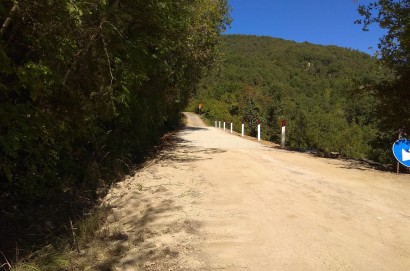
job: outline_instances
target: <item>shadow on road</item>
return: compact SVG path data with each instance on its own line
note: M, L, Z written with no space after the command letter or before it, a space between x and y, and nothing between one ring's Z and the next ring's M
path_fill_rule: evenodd
M186 131L200 131L209 130L208 128L204 127L199 127L187 126L185 127L181 130Z
M176 205L174 201L170 199L166 199L158 201L153 198L149 198L141 193L135 192L144 204L145 208L141 213L124 216L133 222L132 223L133 232L129 234L119 230L115 231L105 238L100 241L102 245L109 248L108 256L106 260L93 266L93 270L105 271L114 270L114 268L120 268L120 270L127 270L127 267L132 266L137 266L144 267L148 261L151 261L162 257L164 258L170 255L177 253L166 249L160 250L156 248L154 243L146 240L159 234L158 232L152 231L149 225L155 224L157 228L163 228L169 226L156 223L159 217L173 211L181 209L181 207ZM125 254L129 252L131 246L139 248L134 255L128 259L121 261Z
M102 262L94 263L93 270L105 271L117 269L122 270L135 270L130 267L136 267L151 271L152 263L156 262L155 270L169 270L178 258L179 254L175 247L167 246L159 246L156 240L158 236L170 235L169 236L177 235L183 232L190 235L197 235L202 226L201 222L177 217L174 213L181 212L182 206L177 202L184 198L190 198L189 202L194 201L198 192L187 186L178 184L178 177L174 182L170 181L165 183L155 184L154 180L162 178L163 171L156 171L144 170L153 181L150 186L145 186L138 190L130 188L126 193L127 198L138 199L131 202L125 200L113 207L121 211L119 224L130 225L132 231L128 233L120 229L99 241L109 249L109 256ZM195 146L193 142L183 138L183 133L207 130L207 128L193 127L186 127L180 131L167 134L162 138L161 143L156 147L142 167L147 168L158 165L170 168L181 168L181 164L187 164L198 161L212 159L205 154L219 154L227 151L216 148L203 148ZM167 185L181 187L177 195L174 189L169 189ZM170 217L171 219L163 221L163 217ZM166 179L175 178L168 175ZM116 196L122 198L126 194ZM157 266L160 261L161 266Z
M208 130L207 128L195 127L184 127L181 131L169 134L163 137L163 139L160 145L156 147L155 151L151 157L150 161L159 162L163 164L168 164L171 162L184 163L188 163L196 161L204 160L208 160L212 158L205 158L205 155L223 153L227 151L217 148L203 148L195 146L193 142L182 138L183 132L192 132L199 131Z

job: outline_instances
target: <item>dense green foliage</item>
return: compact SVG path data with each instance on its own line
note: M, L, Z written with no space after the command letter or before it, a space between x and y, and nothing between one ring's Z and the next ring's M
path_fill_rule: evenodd
M410 133L410 65L410 0L399 1L395 0L379 0L366 6L362 5L359 8L359 13L363 16L363 20L358 20L357 23L362 23L364 30L368 30L368 26L373 23L377 24L388 32L380 39L379 47L380 58L380 62L394 71L394 76L380 82L370 82L366 87L367 92L375 95L380 102L377 108L377 117L378 121L377 125L379 132L373 143L375 148L382 148L397 139L399 129L403 129Z
M234 122L237 131L242 120L246 121L247 133L255 136L257 120L262 121L262 137L279 143L282 118L287 121L287 145L293 148L319 150L326 152L338 152L348 157L363 158L379 158L380 154L369 145L377 133L375 125L375 108L379 100L363 92L363 84L380 80L386 73L378 64L377 60L364 53L353 50L331 46L322 46L306 43L298 43L267 37L228 35L223 38L223 51L225 60L201 82L199 91L191 104L192 110L200 101L203 105L202 113L211 120L222 119Z
M213 61L218 52L219 35L229 20L226 0L200 0L187 1L179 0L92 0L88 1L72 0L51 1L47 0L1 0L0 6L0 199L19 201L54 197L63 193L74 194L81 190L95 191L97 185L129 167L132 162L142 158L147 147L155 143L163 131L176 123L180 112L185 106L200 77Z

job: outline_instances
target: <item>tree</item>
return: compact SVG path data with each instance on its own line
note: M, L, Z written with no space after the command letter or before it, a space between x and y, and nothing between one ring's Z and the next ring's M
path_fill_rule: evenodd
M36 245L41 244L40 236L51 236L46 232L48 227L40 224L53 219L53 233L65 228L65 218L80 216L88 212L77 213L75 205L90 199L95 199L98 187L107 187L123 174L129 171L131 165L144 159L149 148L158 141L163 133L179 124L181 109L185 107L200 78L218 56L220 35L229 21L227 0L45 0L0 0L0 225L19 225L0 242L0 250L8 256L14 254L16 243L19 251L33 251L29 242L25 250L21 241L33 237ZM43 214L38 208L39 202L57 211L61 219ZM12 220L13 213L18 219L18 223Z
M380 0L377 2L370 3L368 6L360 5L358 10L360 15L362 15L365 19L356 21L356 23L363 24L363 30L368 31L369 25L376 23L383 29L387 29L387 34L380 38L380 42L378 45L381 55L382 62L396 71L399 75L404 72L408 72L410 68L409 60L410 54L410 0Z
M218 70L214 70L204 77L191 108L196 108L200 100L205 106L205 116L212 122L219 119L233 120L235 128L240 132L241 122L245 121L246 133L256 136L257 121L261 119L262 129L262 138L280 143L282 118L287 121L287 146L292 148L307 149L320 149L328 152L337 151L346 156L358 158L368 157L369 152L367 147L369 140L373 139L374 111L375 98L371 95L353 96L356 90L356 81L362 82L376 80L384 71L373 57L361 52L333 46L322 46L305 43L299 43L267 37L236 35L224 35L221 49L225 56ZM343 140L346 135L355 140Z
M397 137L397 130L400 128L410 129L410 91L408 87L410 84L410 0L381 0L366 5L360 5L358 11L365 18L355 22L363 25L363 30L367 31L369 25L376 23L383 29L387 29L387 33L381 38L378 47L380 51L380 62L392 70L395 75L391 78L385 79L378 83L367 86L368 91L374 93L380 102L378 108L379 128L380 132L379 136L375 142L375 147L387 149L388 145ZM385 160L389 160L388 156L384 154Z
M165 128L172 126L179 117L179 113L186 105L199 80L218 55L219 36L229 21L227 0L194 0L189 2L182 0L92 0L88 1L72 0L49 1L5 0L0 3L0 191L14 199L33 199L47 197L55 192L70 191L83 185L97 184L105 179L112 179L109 173L120 172L131 162L141 159L147 147L155 143Z

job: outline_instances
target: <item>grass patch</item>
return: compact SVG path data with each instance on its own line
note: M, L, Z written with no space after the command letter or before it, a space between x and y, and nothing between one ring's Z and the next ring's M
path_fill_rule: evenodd
M90 243L96 240L105 238L109 233L108 229L101 229L109 212L108 207L96 207L87 214L74 222L72 227L69 225L65 226L66 230L65 233L50 239L54 239L54 244L49 244L34 252L21 258L16 255L16 259L14 263L10 263L4 255L5 263L0 265L0 270L21 271L48 271L71 270L82 270L94 260L90 259L79 264L77 258L81 256Z

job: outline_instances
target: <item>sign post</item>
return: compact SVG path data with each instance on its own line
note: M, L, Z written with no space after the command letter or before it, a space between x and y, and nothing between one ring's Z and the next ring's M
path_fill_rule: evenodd
M410 167L410 140L406 139L405 137L407 136L403 129L399 129L399 138L393 145L392 150L395 157L397 161L397 165L396 174L399 174L400 164L401 164L407 167Z
M200 103L199 102L198 109L199 115L201 115L202 104Z

